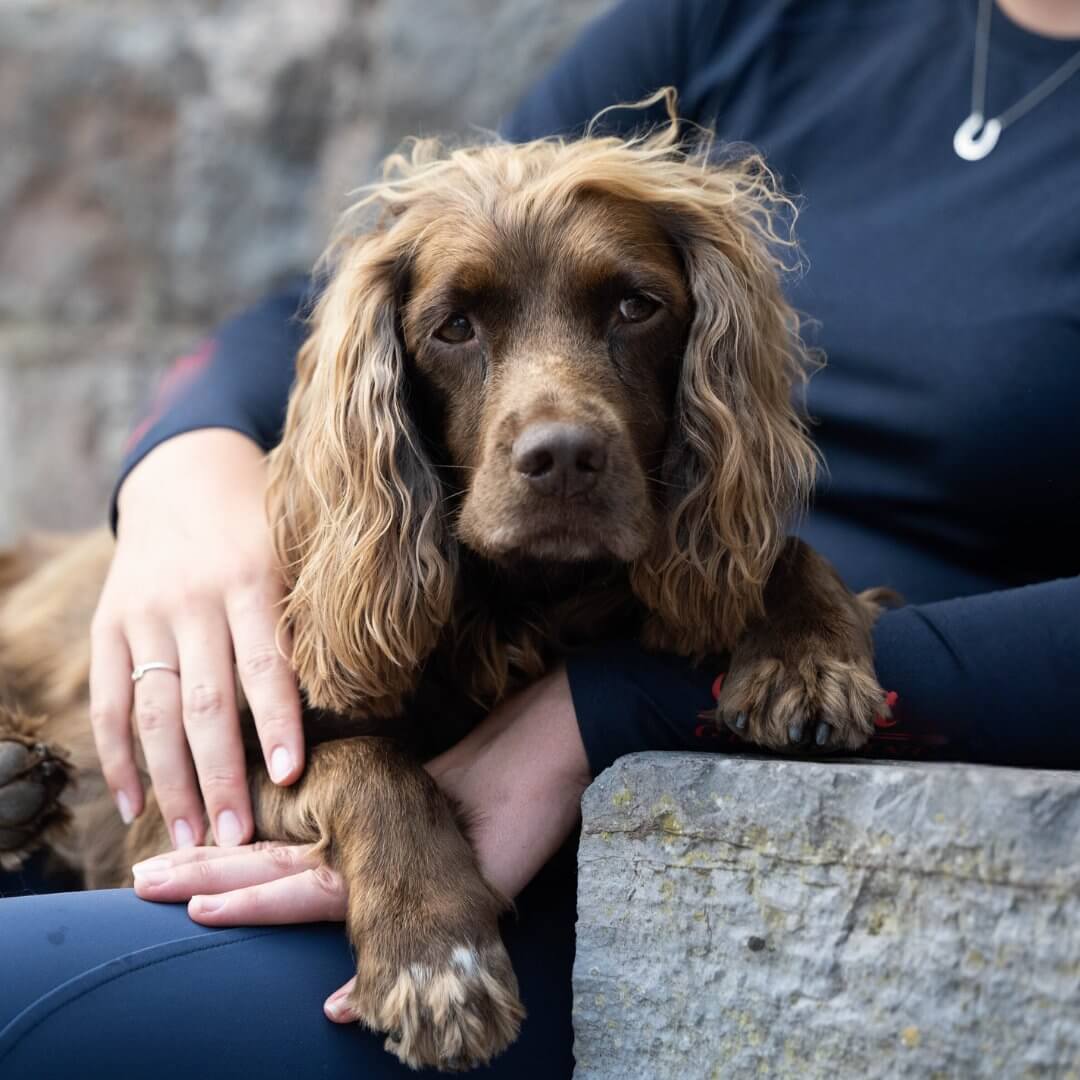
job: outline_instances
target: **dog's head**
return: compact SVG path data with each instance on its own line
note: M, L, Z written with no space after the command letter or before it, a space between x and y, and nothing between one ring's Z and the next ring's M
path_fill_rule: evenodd
M683 146L673 125L629 141L611 137L485 145L445 152L427 140L389 161L388 177L359 204L375 220L335 245L331 280L316 309L312 335L302 351L283 442L273 457L271 516L291 589L287 610L296 669L313 703L335 709L401 697L450 618L459 544L498 563L609 560L628 564L633 589L650 613L654 642L692 655L732 639L761 603L761 591L793 513L811 484L814 456L790 397L805 364L796 321L780 293L776 196L768 172L755 156L713 165L707 145Z

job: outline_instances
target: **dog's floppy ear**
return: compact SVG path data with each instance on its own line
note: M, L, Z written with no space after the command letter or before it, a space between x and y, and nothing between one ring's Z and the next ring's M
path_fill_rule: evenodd
M783 201L774 194L771 176L756 157L742 161L696 169L677 198L659 208L665 226L682 253L695 309L677 392L672 431L662 471L667 503L663 531L651 551L631 568L633 589L653 615L645 634L650 644L693 656L733 644L748 619L762 611L762 592L793 516L810 493L816 457L791 396L803 376L806 358L795 315L781 294L776 244L782 244L773 213Z
M456 574L456 556L442 516L441 487L410 415L406 398L404 350L399 331L395 291L402 266L402 246L394 227L348 244L314 313L312 333L301 352L282 442L272 456L268 513L289 590L284 615L294 668L311 705L339 712L394 712L415 684L420 667L433 648L449 615Z

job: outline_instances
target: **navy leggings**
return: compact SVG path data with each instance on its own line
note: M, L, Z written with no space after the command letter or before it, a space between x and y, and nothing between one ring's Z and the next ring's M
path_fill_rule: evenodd
M350 976L353 963L340 925L209 930L188 921L184 907L139 901L129 890L14 897L25 885L17 875L0 876L0 964L0 1077L10 1080L119 1075L164 1077L275 1075L365 1078L414 1076L383 1050L381 1036L327 1022L321 1011L322 1000ZM724 752L740 749L732 737L714 731L707 718L720 661L692 670L684 662L616 644L570 661L568 668L578 718L593 769L597 772L623 753L644 748ZM554 1080L572 1074L571 985L575 911L575 842L571 840L519 897L516 916L506 918L503 929L528 1012L518 1043L478 1076ZM922 730L899 709L898 722L882 723L866 755L995 761L987 748L1001 743L968 730ZM1028 728L1031 745L1059 743L1055 732ZM1073 751L1057 767L1080 767Z

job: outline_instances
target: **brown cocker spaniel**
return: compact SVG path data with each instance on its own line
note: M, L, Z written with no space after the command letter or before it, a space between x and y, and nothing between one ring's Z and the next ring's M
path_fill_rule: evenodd
M309 766L294 788L276 788L253 756L251 781L259 837L319 844L349 884L348 932L358 951L355 1009L404 1063L452 1068L483 1063L513 1040L524 1012L496 922L508 903L483 880L456 814L418 763L428 747L550 668L565 651L632 629L647 646L693 657L731 653L717 717L751 742L778 749L860 746L884 706L871 661L872 597L853 597L819 556L784 534L810 490L816 457L791 398L808 364L795 319L779 288L787 205L757 156L715 161L709 140L681 141L674 123L635 138L591 137L444 149L432 141L415 141L348 215L300 359L282 444L273 452L269 514L290 590L283 617L293 664L308 703ZM111 538L97 534L76 540L30 542L0 560L0 864L9 866L44 842L83 870L89 887L128 883L131 862L169 845L155 811L123 833L97 770L87 714L88 626L111 551Z

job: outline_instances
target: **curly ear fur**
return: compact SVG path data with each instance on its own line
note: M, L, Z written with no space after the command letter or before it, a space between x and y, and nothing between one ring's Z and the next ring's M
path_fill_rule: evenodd
M285 569L289 594L283 613L294 667L311 705L343 713L394 714L414 685L420 666L435 646L450 611L456 573L456 556L442 517L440 485L409 414L405 398L404 351L399 337L394 284L404 248L392 228L348 244L314 313L312 334L301 351L282 443L272 454L269 511L279 560Z
M692 656L732 646L749 619L763 612L763 588L784 541L790 520L804 506L813 482L817 456L792 399L797 384L807 376L808 357L798 333L798 319L782 295L778 278L783 265L777 253L793 245L779 233L780 211L795 209L777 192L771 174L757 155L719 165L708 165L709 142L679 160L682 169L697 165L677 199L666 199L659 215L682 252L695 309L676 400L676 415L662 473L665 490L670 492L664 531L651 551L631 568L632 587L653 616L645 630L646 644ZM666 128L651 140L671 139L674 133Z

